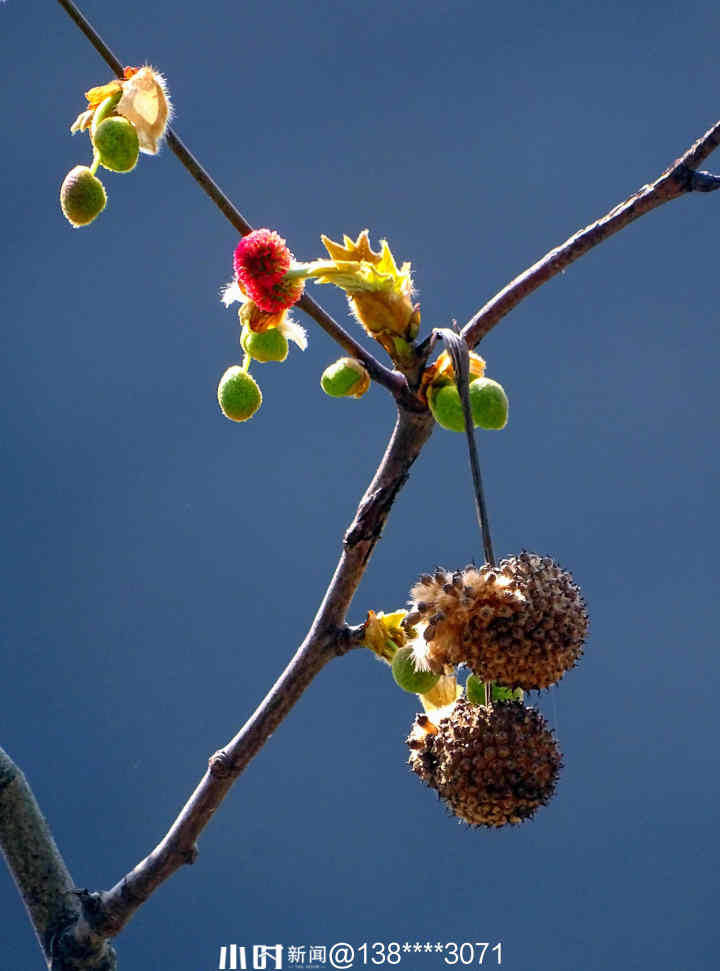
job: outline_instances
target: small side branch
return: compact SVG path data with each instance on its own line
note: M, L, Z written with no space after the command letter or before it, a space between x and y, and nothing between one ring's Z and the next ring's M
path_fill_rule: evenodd
M692 191L713 191L720 188L720 177L695 169L720 143L720 121L718 121L654 182L644 186L601 218L576 233L514 279L481 308L468 322L462 330L462 335L470 348L474 347L501 319L530 294L588 251L638 218L663 204Z

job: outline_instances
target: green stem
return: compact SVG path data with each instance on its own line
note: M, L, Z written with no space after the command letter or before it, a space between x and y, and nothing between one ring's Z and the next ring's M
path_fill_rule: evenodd
M91 127L91 137L94 141L94 136L97 128L112 112L121 98L122 93L121 91L107 97L98 107L95 111Z

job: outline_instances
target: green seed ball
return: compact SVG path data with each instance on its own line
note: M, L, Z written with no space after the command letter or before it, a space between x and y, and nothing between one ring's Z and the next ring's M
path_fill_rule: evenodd
M253 359L262 363L274 361L280 363L288 357L288 340L275 326L261 333L255 332L245 325L242 330L240 343L243 349Z
M63 213L72 225L76 228L87 225L93 221L105 207L107 200L105 189L99 179L93 174L87 166L78 165L71 169L62 183L60 194L60 202Z
M486 429L500 430L506 425L508 417L508 400L504 390L499 383L491 379L482 377L474 379L469 385L470 408L474 426ZM427 397L430 409L437 422L443 427L449 430L460 432L465 431L465 426L460 395L454 383L446 383L435 388L431 387Z
M326 394L332 397L342 397L354 395L367 380L367 372L361 363L350 358L341 358L326 368L321 377L321 387Z
M472 381L469 386L471 410L474 425L485 429L500 430L507 425L509 405L507 396L502 386L497 382L491 379L483 377Z
M446 383L435 388L431 387L428 396L429 407L435 419L442 427L452 431L461 432L465 431L465 425L460 396L455 383Z
M465 690L467 699L473 704L485 705L485 690L483 681L474 675L470 675L466 681ZM522 701L524 697L524 693L522 689L513 689L496 683L492 683L491 693L493 701Z
M100 123L94 133L94 145L100 157L101 164L109 170L120 173L125 173L133 170L139 158L139 141L136 129L125 117L110 117Z
M255 380L239 366L235 365L228 368L220 379L218 390L218 402L223 413L228 419L238 422L246 421L256 413L262 402L262 394Z
M412 647L402 647L397 650L392 661L392 675L399 687L408 692L416 694L423 694L431 690L437 683L440 676L430 671L418 671L415 666Z

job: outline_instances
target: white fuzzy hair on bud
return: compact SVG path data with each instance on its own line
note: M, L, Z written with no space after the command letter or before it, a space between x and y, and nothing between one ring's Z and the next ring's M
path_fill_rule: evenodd
M226 308L234 302L247 303L249 298L242 292L236 279L234 279L224 287L220 293L220 299Z
M283 318L281 322L277 325L277 329L290 341L296 344L303 351L308 347L307 333L305 329L288 315Z

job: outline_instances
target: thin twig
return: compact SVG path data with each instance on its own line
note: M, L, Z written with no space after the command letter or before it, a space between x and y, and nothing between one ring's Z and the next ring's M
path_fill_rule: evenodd
M461 332L469 347L473 348L498 322L526 297L588 251L641 216L663 204L692 191L713 191L720 188L720 177L695 170L720 143L720 121L718 121L658 178L652 183L644 186L598 220L576 233L518 276L494 296L470 319Z
M372 379L389 390L397 400L410 407L415 404L402 375L385 367L338 323L309 294L304 294L297 305L314 320L317 324L351 356L361 361L368 371ZM168 128L166 138L169 146L185 168L211 199L226 218L241 235L251 232L253 228L195 157L172 128ZM71 0L57 0L119 79L124 77L124 69L121 62L78 8Z

